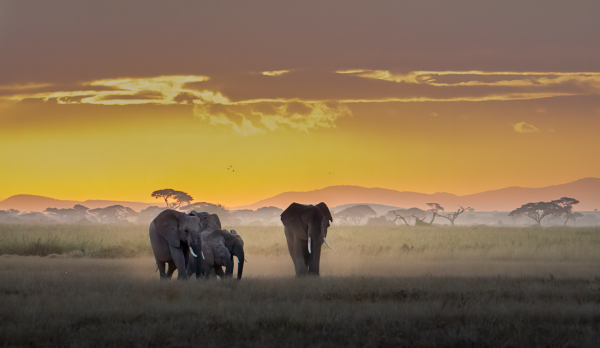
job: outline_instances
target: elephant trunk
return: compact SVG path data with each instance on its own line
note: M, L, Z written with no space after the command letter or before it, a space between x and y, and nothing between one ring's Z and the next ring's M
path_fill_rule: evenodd
M245 260L244 257L244 253L243 249L237 253L236 256L238 260L238 267L237 278L239 281L242 277L243 269Z

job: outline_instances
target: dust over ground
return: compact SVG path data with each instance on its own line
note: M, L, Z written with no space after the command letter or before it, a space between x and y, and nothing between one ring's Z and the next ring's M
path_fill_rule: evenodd
M490 277L494 276L515 277L593 278L600 275L600 263L587 261L544 261L536 260L522 261L466 260L462 259L452 260L424 260L417 257L413 258L371 257L332 256L323 255L321 262L321 277L407 277L424 276L447 277ZM0 258L0 271L17 270L32 275L37 273L50 274L63 271L81 274L104 274L119 277L134 277L140 279L159 279L154 258L148 257L121 259L107 259L52 257L27 257L3 254ZM295 272L290 256L253 256L244 265L244 279L255 278L293 277ZM175 271L174 278L178 275Z

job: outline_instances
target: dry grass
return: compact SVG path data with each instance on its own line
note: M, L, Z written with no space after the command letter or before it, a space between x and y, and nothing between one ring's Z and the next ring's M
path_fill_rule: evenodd
M295 279L282 230L278 227L238 227L238 232L244 237L248 260L242 281L158 281L145 226L50 226L0 225L0 254L47 255L64 257L0 256L0 346L31 347L177 347L186 346L373 347L600 347L600 230L596 228L534 228L530 229L477 227L438 228L332 227L328 239L335 249L323 249L322 278Z
M600 278L508 277L453 277L449 276L365 277L329 277L302 279L287 277L268 278L251 275L241 281L182 281L160 282L152 271L151 259L115 260L11 257L0 259L0 342L3 346L54 347L78 346L93 347L172 347L198 345L205 347L239 346L316 347L363 347L367 346L428 347L597 347L600 342Z
M326 252L335 255L351 255L359 257L386 257L431 259L522 260L575 261L600 261L600 228L594 227L573 228L569 227L529 228L497 227L484 226L478 227L419 227L370 227L334 226L329 229L328 240L335 249ZM0 254L45 256L51 254L105 258L148 256L152 255L146 225L36 225L0 224ZM258 256L287 256L288 252L282 226L241 226L234 228L243 236L247 254Z

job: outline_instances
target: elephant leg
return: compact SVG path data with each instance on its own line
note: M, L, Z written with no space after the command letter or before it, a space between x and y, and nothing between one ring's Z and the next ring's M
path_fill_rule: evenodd
M294 264L294 268L296 272L296 275L298 275L297 270L298 269L296 257L294 255L294 246L296 242L296 240L293 234L291 228L286 227L285 225L284 230L286 237L288 247L288 251L292 260Z
M186 264L184 256L184 254L181 248L178 248L170 245L170 249L172 258L177 270L178 270L178 275L177 279L181 280L182 279L187 279L186 268Z
M156 264L159 271L160 278L161 280L168 279L166 276L165 271L165 263L161 261L157 260L156 259Z
M312 252L310 255L309 253L310 257L307 261L308 265L308 275L312 275L319 276L320 257L321 251L322 246L321 243L315 243L313 240L312 247Z
M171 279L174 272L177 269L175 264L172 260L167 262L168 265L168 269L166 275L166 279Z
M294 243L292 253L293 251L293 256L295 267L296 272L296 276L306 276L308 269L308 240L294 239Z

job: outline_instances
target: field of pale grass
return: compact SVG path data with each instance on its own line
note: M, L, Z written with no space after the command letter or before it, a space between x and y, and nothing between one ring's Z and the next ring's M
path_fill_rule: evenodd
M242 280L205 281L199 280L160 282L150 248L146 226L72 225L0 225L0 347L176 347L191 346L216 347L508 347L600 347L600 228L435 227L431 228L332 226L327 238L334 249L323 248L320 278L296 279L281 227L242 226L235 228L244 238L247 262Z
M350 255L358 257L382 257L440 259L530 260L567 261L600 261L600 227L576 227L525 228L480 226L464 227L403 227L331 226L328 233L328 240L334 249L326 251L328 255ZM102 258L126 258L152 255L148 237L148 227L141 225L48 225L0 224L0 254L45 256L53 254L66 256ZM244 239L246 254L250 256L288 256L286 241L282 226L239 226L234 228Z

